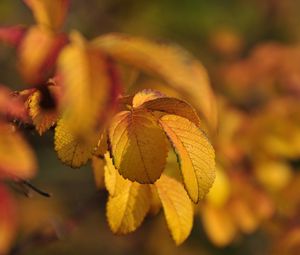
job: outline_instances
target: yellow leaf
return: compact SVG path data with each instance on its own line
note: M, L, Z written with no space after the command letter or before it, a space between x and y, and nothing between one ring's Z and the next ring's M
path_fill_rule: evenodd
M167 143L164 132L157 123L156 119L147 111L143 109L138 110L124 111L117 114L113 120L109 130L109 136L114 163L120 174L125 178L142 183L154 183L160 176L165 166L167 154Z
M228 212L227 208L217 208L209 204L205 204L201 209L201 213L203 226L209 238L215 245L220 246L225 246L232 242L235 237L237 233L237 228L230 212Z
M165 175L160 176L162 177L154 184L157 188L158 194L161 200L165 215L166 220L170 231L175 242L178 245L185 241L185 240L189 235L191 231L193 224L193 209L192 204L184 188L181 183Z
M41 92L39 91L35 91L28 99L29 114L31 117L34 125L39 134L41 135L56 123L58 116L57 118L57 113L55 109L45 109L41 108L40 104L41 100ZM55 89L53 86L49 86L49 90Z
M63 163L72 167L77 168L85 164L92 156L92 154L96 146L99 136L95 135L91 136L87 139L82 140L77 138L72 132L66 122L64 118L59 120L55 129L55 135L54 139L55 143L55 149L57 153L58 157Z
M145 102L156 99L162 97L164 97L164 95L159 92L155 90L147 89L145 89L135 94L132 101L132 106L135 108L139 107L145 103Z
M104 155L105 160L104 175L104 179L106 188L108 191L110 196L115 196L123 192L124 188L129 182L129 181L124 179L118 172L116 168L114 166L111 158L108 152Z
M217 168L217 169L215 181L212 187L206 197L207 201L211 204L216 207L220 207L224 206L227 202L231 193L231 189L229 179L225 172L218 167Z
M182 117L174 115L165 115L160 119L160 123L170 140L179 158L181 170L185 187L190 197L195 204L206 195L214 182L215 176L215 163L214 159L215 157L214 150L204 133L193 123Z
M4 175L6 177L13 177L17 178L26 179L33 177L37 169L37 164L35 156L31 148L30 147L20 134L15 131L13 127L5 124L0 124L0 176Z
M86 138L93 132L100 129L103 125L106 118L112 110L112 90L116 88L117 84L116 77L112 74L115 70L108 58L98 50L92 47L78 34L74 32L71 36L71 42L68 46L64 48L60 55L58 62L58 71L62 77L62 83L64 91L61 104L61 110L63 111L65 120L68 124L75 135L82 139Z
M97 156L92 156L92 166L95 182L97 188L99 189L103 189L104 187L104 167L105 163L103 159L101 158L95 157Z
M191 105L184 101L176 98L167 97L163 96L159 96L161 97L151 98L147 98L143 103L139 105L139 107L143 107L149 110L154 111L159 111L164 113L177 115L185 118L189 120L195 124L196 125L200 127L200 120L196 112ZM137 93L133 100L133 106L135 107L134 103L135 97L141 93Z
M29 29L21 43L18 50L19 56L19 69L25 81L32 84L36 85L45 81L51 73L50 72L54 65L60 50L66 42L66 37L63 35L57 35L52 32L46 28L37 26L33 26L33 27Z
M126 234L132 232L138 228L144 219L149 210L150 206L150 201L151 193L149 185L143 185L138 183L123 179L125 183L122 192L114 196L109 196L109 199L107 203L107 217L109 225L112 231L117 234Z
M24 0L26 4L30 7L38 24L42 25L46 27L57 31L61 28L64 22L65 18L69 5L69 0Z
M210 84L207 73L201 63L200 63L188 53L178 46L153 42L141 38L118 34L108 34L95 39L93 43L94 45L113 57L127 64L132 65L138 69L155 74L161 78L168 84L180 92L195 106L197 110L201 112L212 129L216 128L217 123L216 104L213 92L210 87Z

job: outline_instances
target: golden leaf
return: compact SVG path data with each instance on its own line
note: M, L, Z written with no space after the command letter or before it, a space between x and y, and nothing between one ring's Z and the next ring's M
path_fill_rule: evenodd
M110 196L115 196L123 192L124 188L128 185L128 180L125 180L119 173L113 164L112 160L108 152L104 154L105 163L104 172L104 176L105 186Z
M212 129L216 128L217 122L216 105L214 95L210 87L210 84L207 73L203 66L188 53L180 47L173 45L157 43L140 38L119 34L109 34L96 38L93 42L94 45L114 58L144 71L156 74L168 84L179 91L183 95L195 106L197 110L201 112Z
M74 168L77 168L85 164L92 156L92 154L96 146L99 136L95 135L91 136L87 139L82 140L74 136L74 135L67 124L64 118L59 120L55 129L55 135L54 139L55 145L55 150L57 153L59 159L64 163Z
M69 5L69 0L24 0L25 2L29 7L31 9L38 24L42 25L46 27L57 31L61 28L64 22L65 18Z
M116 115L113 120L109 130L109 136L114 163L120 174L125 178L142 183L154 183L160 176L165 166L167 154L167 143L164 132L157 123L156 119L147 111L141 108L140 110L124 111Z
M158 214L160 210L162 205L156 188L154 184L153 186L151 183L150 187L151 191L151 195L150 208L149 213L153 215L157 215Z
M229 244L235 237L237 233L237 227L234 222L233 217L230 213L226 208L218 208L213 206L209 204L205 204L201 209L201 213L203 226L209 238L215 245L220 246L225 246Z
M135 108L139 107L145 103L145 102L156 99L162 97L164 97L164 95L157 91L155 90L145 89L135 94L132 101L132 106Z
M165 115L160 119L160 123L170 140L179 158L181 170L185 187L190 197L195 204L207 194L213 183L215 178L215 163L214 159L215 157L214 150L204 133L193 123L182 117L174 115Z
M115 77L111 74L114 72L113 67L108 58L98 50L92 47L78 34L74 32L71 36L71 42L61 53L58 62L58 71L61 75L62 79L62 84L64 91L61 104L61 109L63 112L66 123L70 126L73 134L83 139L88 136L96 130L99 131L104 123L104 120L112 110L112 90L116 88L117 83Z
M30 147L20 134L15 131L13 127L5 124L0 124L0 176L4 175L5 177L7 176L19 178L23 179L27 179L33 177L37 169L37 164L35 156L31 148Z
M154 184L157 188L158 194L161 200L165 215L166 220L170 231L175 242L178 245L185 241L185 240L189 235L191 231L193 224L193 209L192 204L184 188L181 183L165 175L160 176L162 177Z
M34 125L38 133L41 135L56 123L58 117L57 113L55 109L46 110L48 109L42 109L40 105L41 99L41 92L39 91L35 91L28 99L29 114L31 117ZM53 86L49 86L50 90L54 89Z
M164 113L177 115L185 118L189 120L195 124L196 125L200 127L200 120L196 112L191 105L184 101L179 99L175 98L161 96L156 98L151 99L151 98L142 103L139 107L143 107L149 110L154 111L159 111ZM134 100L136 96L135 96L133 100Z
M114 196L109 196L109 199L107 203L107 217L109 225L112 231L117 234L126 234L132 232L138 228L144 219L149 210L150 206L150 201L151 193L149 185L145 185L123 179L123 191ZM122 178L121 176L118 177Z

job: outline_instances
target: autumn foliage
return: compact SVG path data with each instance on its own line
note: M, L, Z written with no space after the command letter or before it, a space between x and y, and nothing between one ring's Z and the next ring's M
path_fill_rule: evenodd
M191 234L195 217L199 219L210 242L217 247L224 247L232 244L244 235L250 235L262 227L275 242L270 254L297 254L284 252L298 250L300 237L300 224L287 228L296 220L299 210L297 206L299 177L293 168L299 167L300 145L299 91L300 86L299 65L300 48L269 43L255 48L248 56L241 58L236 57L242 49L242 40L236 35L224 30L212 35L210 41L213 50L228 60L212 69L216 91L223 91L215 96L206 70L200 62L180 46L119 33L103 34L91 40L86 38L76 29L68 33L63 30L70 4L68 0L23 0L24 4L30 9L36 23L31 26L0 27L0 42L16 50L17 68L23 83L19 90L11 90L9 84L0 86L0 254L15 252L21 217L15 197L31 189L45 196L51 196L32 185L30 181L40 170L37 161L38 155L28 138L28 132L34 132L41 136L54 132L53 147L61 163L72 168L80 168L85 165L91 165L97 193L107 194L106 215L108 225L114 234L128 234L137 230L146 218L156 217L162 211L170 234L176 245L182 244ZM58 239L61 232L70 233L79 219L75 218L63 224L64 231L48 228L35 236L41 243ZM296 201L295 205L287 205L283 202L291 197ZM289 234L282 238L284 230Z

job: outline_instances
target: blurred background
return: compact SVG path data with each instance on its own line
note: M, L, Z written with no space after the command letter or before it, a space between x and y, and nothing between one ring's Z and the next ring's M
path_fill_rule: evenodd
M35 194L30 200L17 193L21 215L21 228L16 244L19 254L157 254L244 254L300 254L300 149L300 12L300 0L235 0L219 1L191 0L187 1L169 0L96 0L86 1L72 0L69 14L64 31L76 29L89 39L108 32L122 32L179 44L196 56L208 70L219 105L219 131L212 138L216 150L219 176L211 195L196 208L195 221L191 236L182 246L176 247L170 237L162 213L155 217L148 217L143 224L135 233L125 236L116 236L111 233L105 218L105 205L107 194L103 191L100 196L96 195L96 188L91 165L76 170L63 166L53 150L53 129L41 137L33 131L26 134L36 151L39 162L39 171L32 183L53 195L49 199ZM8 26L18 24L29 25L34 23L30 10L19 0L0 0L0 24ZM8 47L0 47L0 82L15 89L22 88L22 81L15 69L15 51ZM59 233L60 241L32 240L33 233L47 230L49 225ZM240 219L233 223L233 218Z

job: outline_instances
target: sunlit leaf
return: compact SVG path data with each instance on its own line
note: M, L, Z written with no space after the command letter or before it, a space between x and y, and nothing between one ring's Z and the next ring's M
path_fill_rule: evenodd
M191 231L193 224L193 209L192 204L184 188L181 183L165 175L160 176L162 177L154 184L157 188L158 194L161 200L165 215L166 220L170 231L173 238L176 244L178 245L185 241L189 235Z
M19 133L16 132L14 127L4 124L0 124L0 176L19 178L25 179L30 178L34 175L37 169L37 165L35 156L31 148Z
M155 97L155 94L151 96L147 93L143 99L143 101L141 93L143 93L143 91L141 92L136 94L134 98L133 99L133 107L143 107L149 110L154 111L159 111L165 113L177 115L183 117L192 121L195 125L200 126L200 120L196 112L191 105L184 101L176 98L167 97L162 95L157 92L155 92L159 95ZM134 103L138 100L135 99L138 98L140 102L138 103L140 104Z
M124 111L116 115L113 120L109 130L109 137L111 146L111 150L115 165L121 175L125 178L142 183L154 183L160 176L165 166L167 154L167 145L165 135L163 131L157 123L156 119L147 111L141 108L140 110Z
M215 158L214 150L204 133L193 123L182 117L174 115L165 115L160 119L160 123L170 140L179 158L180 166L185 187L191 199L196 203L205 196L211 187L215 178L215 165L214 156Z
M150 202L151 192L149 186L123 179L124 183L122 192L114 196L110 196L107 205L107 216L108 222L112 231L117 234L126 234L132 232L138 228L144 219L149 210L150 206Z
M164 96L163 94L155 90L145 89L135 94L132 101L132 106L135 108L139 107L145 103L145 102L159 98Z
M32 11L37 22L39 24L51 29L55 30L59 30L62 26L64 22L66 14L68 10L69 4L69 0L24 0L24 1L29 7Z
M155 74L164 80L169 85L176 89L192 103L203 115L212 128L216 127L217 121L215 99L212 90L211 90L207 73L203 66L188 53L178 46L153 42L141 38L118 34L108 34L95 39L93 43L96 46L113 57L127 64L133 65L138 69Z
M95 134L87 139L82 140L74 136L66 123L64 118L59 120L55 129L55 138L54 136L55 147L58 157L62 162L74 168L77 168L87 163L87 161L91 158L97 144L99 136Z

